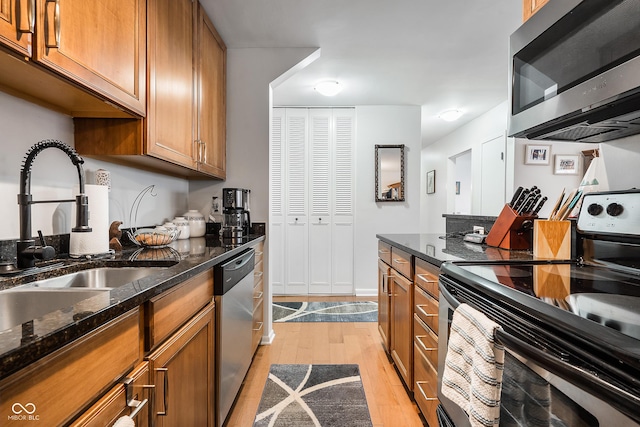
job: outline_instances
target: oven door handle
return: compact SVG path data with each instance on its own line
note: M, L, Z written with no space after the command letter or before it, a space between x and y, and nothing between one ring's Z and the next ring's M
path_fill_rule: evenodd
M453 310L457 309L460 304L460 302L450 293L448 289L440 283L439 288L440 296L444 298L448 304Z

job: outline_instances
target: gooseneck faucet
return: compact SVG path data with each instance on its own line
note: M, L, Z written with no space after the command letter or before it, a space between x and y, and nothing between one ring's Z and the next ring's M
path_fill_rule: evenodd
M37 203L76 202L76 225L71 231L78 232L90 232L92 228L88 227L88 198L85 193L84 173L82 165L84 161L73 148L57 140L44 140L35 144L27 151L20 175L20 192L18 196L20 228L20 239L17 243L17 268L34 268L36 259L51 259L56 255L53 248L45 244L44 240L40 234L41 246L36 246L32 237L31 220L31 205ZM31 181L31 170L33 161L38 154L48 148L56 148L62 150L71 160L78 170L79 192L75 199L33 201L30 191Z

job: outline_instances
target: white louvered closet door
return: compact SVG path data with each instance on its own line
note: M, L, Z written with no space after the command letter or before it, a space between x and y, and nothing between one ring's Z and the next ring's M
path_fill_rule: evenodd
M270 214L269 235L269 284L274 294L284 294L285 252L285 202L284 195L285 163L284 153L286 146L286 125L284 109L273 109L271 123L270 162L270 193L269 197L270 205L269 210Z
M332 132L331 109L310 109L309 114L309 142L310 150L309 154L310 176L309 196L310 206L309 243L309 294L330 294L332 281L331 261L332 257L332 243L331 197L333 188L331 160Z
M354 109L274 109L272 124L270 218L270 275L274 294L353 294L354 230L354 165L355 118Z
M286 217L285 232L285 294L308 294L309 289L308 280L308 208L307 203L308 197L307 186L308 170L307 166L308 148L308 109L287 109L285 114L286 118L286 142L285 159L286 163L285 196Z
M334 166L332 233L332 279L331 294L353 294L354 290L354 175L355 164L354 157L355 125L355 116L354 109L334 109L332 120L334 140L332 162Z

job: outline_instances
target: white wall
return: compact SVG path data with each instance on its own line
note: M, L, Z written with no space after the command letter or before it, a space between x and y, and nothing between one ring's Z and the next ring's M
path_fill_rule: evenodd
M610 190L624 190L634 188L640 188L640 135L635 135L617 141L601 144L601 154L605 164Z
M479 214L481 208L479 185L481 181L481 151L483 143L499 137L504 136L507 122L507 105L506 101L486 113L432 144L422 148L421 157L421 166L422 172L420 176L422 192L420 190L421 210L421 218L419 231L423 233L445 233L445 220L441 214L454 212L455 180L456 182L454 162L452 158L468 150L472 152L470 170L472 186L472 192L470 214ZM426 194L426 171L436 170L436 192L432 194ZM507 165L512 155L512 139L508 137L506 159ZM507 194L511 191L513 184L507 177Z
M521 186L525 188L529 188L535 185L540 189L543 196L547 196L548 200L538 215L541 218L547 218L552 209L555 202L564 188L567 194L572 190L579 186L584 174L582 159L579 168L579 173L576 175L558 175L554 174L554 161L555 155L562 154L578 155L581 157L581 151L597 148L598 144L590 144L570 142L553 142L533 141L517 138L515 146L515 160L514 164L515 170L514 182L515 188ZM549 165L537 165L525 164L526 144L543 145L551 145Z
M19 189L19 176L25 154L32 145L44 139L57 139L73 147L73 120L69 117L0 92L0 120L2 156L0 156L0 198L3 202L0 206L0 239L14 239L19 237L19 214L17 200ZM87 183L93 183L92 179L96 170L103 167L111 172L112 188L109 197L109 220L121 220L128 226L131 207L138 193L148 185L155 184L157 197L144 197L138 213L140 226L160 223L186 210L188 185L186 180L166 176L85 158L84 169ZM31 190L35 200L66 199L73 198L72 189L78 182L76 169L62 150L46 149L35 158L32 169L32 181ZM56 208L70 218L71 203L52 203L32 205L32 227L34 235L39 229L46 235L54 234L53 219ZM54 233L69 233L68 229Z
M357 295L377 295L377 243L376 234L415 233L419 229L420 211L420 152L421 148L420 131L420 106L356 106L356 196L355 205L356 219L355 242L355 286ZM405 177L406 183L405 202L375 202L375 152L373 147L377 144L405 144Z

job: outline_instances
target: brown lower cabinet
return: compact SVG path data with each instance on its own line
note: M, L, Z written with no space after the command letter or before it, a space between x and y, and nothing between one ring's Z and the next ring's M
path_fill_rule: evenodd
M438 345L438 282L439 268L398 248L381 241L378 241L378 327L384 347L391 357L400 376L430 427L438 427L436 410L438 404L437 391Z
M170 338L146 358L149 362L156 393L153 415L156 426L215 426L215 420L213 411L214 393L214 310L212 302Z
M413 283L404 277L396 273L392 268L390 281L391 293L391 356L398 370L402 379L409 390L413 390L413 348L412 344L413 338L412 324L413 302Z

